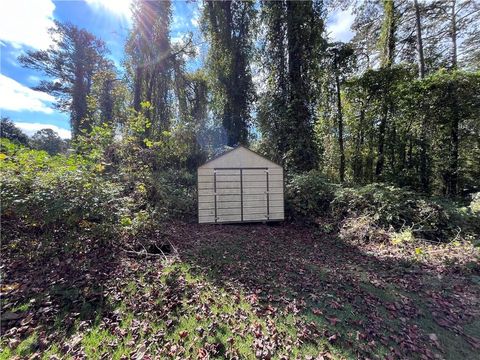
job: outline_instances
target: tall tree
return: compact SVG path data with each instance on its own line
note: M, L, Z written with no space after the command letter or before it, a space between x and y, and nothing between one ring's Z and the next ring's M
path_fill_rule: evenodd
M462 50L466 50L458 44L464 43L468 44L471 38L480 38L480 28L478 24L480 21L480 7L478 2L470 0L439 0L432 3L433 10L431 26L436 32L435 40L441 45L445 38L448 39L448 43L444 45L449 51L445 62L451 70L455 70L460 66L460 62L466 57ZM459 89L456 82L452 82L447 87L450 95L451 105L450 121L448 126L450 130L448 161L449 165L444 177L446 193L454 197L458 191L459 171L460 125L461 121L460 116L462 109L460 109L460 100L458 96Z
M258 91L260 96L259 107L259 112L257 118L258 123L262 136L263 151L276 161L283 164L287 151L288 123L287 111L288 103L288 80L287 76L286 39L286 5L285 1L262 1L261 6L261 21L264 25L259 36L261 40L261 64L260 68L264 70L265 81L260 82Z
M55 155L60 153L66 150L66 143L59 136L54 130L48 128L42 129L36 132L32 137L31 141L31 145L34 149L41 150L45 151L51 155Z
M381 54L381 65L383 68L390 69L394 63L395 57L396 34L397 20L394 0L384 0L384 17L380 40ZM379 126L378 145L378 157L376 165L376 174L377 178L381 178L383 172L385 160L385 135L387 127L387 123L392 104L388 100L388 93L390 90L390 82L387 82L385 88L383 89L384 95L384 99L382 107L382 113Z
M353 50L350 46L343 43L335 43L330 45L328 51L330 55L331 67L335 81L335 87L336 107L338 130L338 139L340 159L339 164L339 176L342 183L345 181L345 160L344 137L344 122L343 117L342 94L341 86L345 78L346 74L352 70L352 64Z
M203 16L205 20L203 30L210 44L207 66L211 77L213 81L214 111L221 120L226 133L228 146L248 143L249 128L251 124L251 106L254 99L254 95L250 64L253 50L253 29L255 13L254 1L246 1L234 0L232 1L206 1Z
M422 110L421 128L420 131L420 180L423 192L429 192L430 184L429 174L427 166L428 160L428 142L427 144L428 120ZM417 58L418 70L418 75L420 79L424 79L425 75L425 63L423 43L421 9L418 0L414 0L415 21Z
M20 63L25 67L40 71L50 79L41 81L34 89L54 95L57 101L55 105L57 109L70 113L72 132L74 138L83 130L89 131L91 126L88 120L88 109L87 98L91 91L93 77L96 72L106 67L113 66L106 59L107 50L104 42L92 34L69 23L61 23L55 20L55 25L50 31L53 43L49 49L45 50L30 51L19 57Z
M260 124L262 129L267 129L269 134L274 138L275 151L280 153L284 164L291 169L301 171L313 169L318 165L319 154L313 131L318 90L315 79L318 79L321 61L325 51L325 42L322 36L324 29L322 15L322 3L318 1L310 2L282 1L274 2L264 1L262 5L262 16L265 26L265 42L263 55L268 72L266 88L261 100Z
M106 68L96 73L93 78L92 91L88 98L89 113L90 121L97 125L104 123L108 123L114 125L120 125L124 123L127 113L127 108L130 104L129 103L130 98L125 80L121 78L113 68Z
M154 139L160 136L162 131L170 129L172 113L171 103L173 88L173 73L172 50L170 40L171 4L170 0L136 0L133 5L133 23L131 32L126 46L128 74L131 81L133 93L133 106L135 110L140 111L142 102L148 102L151 106L147 108L146 115L151 123L148 135Z
M415 20L416 40L417 58L419 78L423 79L425 75L425 68L424 51L423 46L422 29L422 25L420 7L418 0L414 0Z
M290 135L287 142L294 168L303 171L315 168L318 163L318 154L313 135L313 107L314 101L313 80L316 74L316 66L324 46L322 35L324 28L323 20L321 16L321 3L315 2L307 2L287 1L286 6L288 69L288 108L287 113L289 117Z

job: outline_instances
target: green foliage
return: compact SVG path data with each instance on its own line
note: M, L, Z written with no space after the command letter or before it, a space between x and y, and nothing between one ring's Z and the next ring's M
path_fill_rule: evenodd
M410 227L406 229L401 231L397 233L394 233L391 237L392 244L397 245L402 244L406 242L410 242L414 240L415 238Z
M104 42L96 37L91 33L70 23L62 23L54 20L54 25L50 30L52 44L47 50L30 50L19 57L19 62L25 67L42 72L48 78L39 83L36 89L50 94L56 98L55 108L70 114L73 139L83 130L89 131L92 124L88 116L88 98L91 92L91 85L94 74L103 69L113 69L113 64L106 57L108 51Z
M306 173L293 175L286 183L286 191L285 195L286 201L286 210L290 217L297 219L314 219L320 216L327 214L330 207L330 203L334 198L336 186L327 181L320 171L314 170Z
M29 142L28 136L21 131L10 119L6 117L2 117L0 120L0 138L5 138L17 143L27 146Z
M248 131L251 124L251 107L255 96L250 65L253 53L253 34L255 23L255 5L253 1L241 1L236 0L223 2L206 0L203 13L203 31L210 44L207 64L212 84L213 101L212 108L226 131L227 138L226 145L231 146L248 143Z
M2 218L14 222L19 226L43 229L83 227L88 230L99 229L104 235L108 235L115 221L121 187L109 180L103 178L101 174L96 170L94 163L79 155L62 155L52 156L43 151L33 150L12 145L8 140L1 139L2 153L7 155L1 162L1 181L2 185L0 196L2 203Z
M429 220L430 222L435 221L446 223L447 217L437 205L419 198L417 195L410 191L383 184L376 183L357 188L352 188L340 189L336 194L335 200L332 204L333 212L339 215L348 215L352 213L361 214L367 214L371 216L379 223L384 226L391 226L398 228L404 225L413 225L424 221L422 214L435 217Z
M453 238L460 229L467 233L474 233L479 230L474 227L473 215L468 212L460 212L458 206L451 201L443 199L442 201L420 195L411 191L389 185L376 183L356 188L339 188L332 203L332 214L338 218L365 216L370 217L376 225L387 230L391 229L397 231L403 232L407 229L414 233L416 237L442 241Z
M260 68L266 68L265 75L266 82L262 88L258 118L259 126L264 136L262 140L265 152L288 169L296 171L306 171L316 168L319 158L319 150L315 142L313 129L314 117L314 109L319 100L317 84L318 76L322 69L322 58L325 52L326 41L323 37L324 23L322 17L322 2L292 1L262 1L262 28L264 36Z
M176 170L170 165L179 158L172 150L173 144L156 143L151 149L142 148L124 139L116 143L113 138L111 129L107 125L94 127L91 133L84 133L76 138L75 147L84 155L74 154L53 156L44 151L34 150L19 146L6 139L1 139L1 149L0 153L2 218L6 225L27 231L38 229L42 231L53 231L75 229L97 234L99 238L105 240L116 234L141 237L146 236L157 228L158 222L173 217L177 218L188 217L195 213L196 196L194 175L183 170ZM156 157L160 158L158 162L150 161ZM165 134L168 143L171 135ZM146 160L142 162L142 155Z
M471 211L476 214L480 214L480 192L478 193L473 194L472 199L472 200L469 207L470 207Z
M57 133L51 129L47 129L38 130L32 137L30 143L31 147L37 150L42 150L47 152L48 154L53 155L66 151L67 145L65 141L61 139Z
M170 218L179 219L191 219L196 213L196 207L197 203L196 196L196 178L193 173L182 170L169 170L152 174L152 200L156 207L160 217L164 219Z
M175 58L170 40L170 27L172 16L172 6L171 1L147 1L139 0L132 3L132 27L125 47L126 59L125 64L127 77L132 86L133 109L138 112L145 110L144 114L151 124L146 133L152 140L156 140L164 130L169 130L173 120L173 113L174 105L170 94L173 90L174 82L173 78ZM148 109L142 109L142 103L147 102L151 105ZM185 52L180 50L178 56L183 56Z
M99 125L94 125L90 132L82 131L75 140L74 145L77 150L91 161L96 162L102 160L107 150L113 142L114 132L112 126L106 123Z
M320 217L333 220L340 225L340 236L351 239L367 240L372 239L382 240L388 237L385 231L390 232L394 243L401 243L414 238L420 238L441 241L451 240L461 233L463 238L473 238L480 233L480 223L478 213L474 213L475 199L468 208L462 207L452 201L445 199L430 198L406 189L380 183L375 183L359 187L343 187L332 184L325 179L319 171L311 171L307 173L295 175L288 179L286 186L286 209L288 216L296 220L317 221Z

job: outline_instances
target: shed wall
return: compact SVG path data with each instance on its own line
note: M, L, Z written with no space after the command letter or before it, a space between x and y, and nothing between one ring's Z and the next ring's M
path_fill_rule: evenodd
M283 170L280 166L244 148L238 148L198 168L198 207L199 223L215 223L284 220L284 201Z

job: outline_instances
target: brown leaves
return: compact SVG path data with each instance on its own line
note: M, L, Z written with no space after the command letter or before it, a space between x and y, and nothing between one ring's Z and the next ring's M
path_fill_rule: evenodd
M145 355L147 351L145 344L143 344L139 346L135 353L133 357L137 360L141 360L145 359Z
M323 315L323 311L322 310L318 308L314 308L313 310L312 308L312 313L315 315Z
M329 322L331 326L336 326L337 322L338 324L339 319L335 317L326 317L326 318Z
M436 334L434 333L430 333L428 336L429 338L435 346L439 349L441 348L439 340Z
M203 347L198 350L197 358L200 360L206 360L210 359L210 357L208 351L204 348Z
M328 341L331 343L335 343L337 340L339 336L337 335L339 334L334 334L328 337Z
M8 321L15 320L19 319L23 317L23 314L21 313L6 312L1 315L1 319L4 321Z
M8 269L8 284L23 284L1 289L8 292L2 314L13 313L16 318L2 323L2 333L13 348L38 326L49 327L66 306L70 306L62 320L62 325L79 324L78 333L68 340L62 340L60 333L55 331L47 346L56 341L66 341L59 349L73 357L82 357L82 336L88 333L96 315L83 320L78 304L84 303L100 311L100 326L115 338L109 342L110 351L123 342L133 350L128 356L135 359L162 358L242 358L246 339L253 340L250 357L291 359L298 348L306 344L316 347L328 341L327 347L348 349L359 358L371 358L381 350L386 358L429 358L442 351L436 329L423 330L421 318L431 318L451 336L460 336L469 343L472 351L478 350L480 339L464 334L463 327L478 316L479 294L461 274L451 278L447 273L433 285L436 269L421 263L407 268L398 263L398 255L370 245L351 246L331 237L316 235L311 229L289 225L251 227L258 230L252 235L250 226L198 226L190 224L173 224L171 236L182 260L169 264L138 258L115 258L114 262L104 251L81 255L68 262L60 254L58 267L41 264L29 267L23 261ZM43 294L23 312L15 310L33 295ZM124 306L117 310L101 308L105 303ZM135 315L127 328L122 327L128 313ZM330 353L323 351L315 359L330 359ZM178 267L190 266L189 275ZM183 319L189 319L189 327L185 327Z
M480 339L476 337L464 334L468 343L474 348L478 350L480 350Z

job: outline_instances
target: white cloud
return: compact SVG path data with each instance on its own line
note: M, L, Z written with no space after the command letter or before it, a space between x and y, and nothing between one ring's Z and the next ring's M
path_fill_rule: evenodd
M103 11L101 10L105 10L112 13L117 16L126 18L130 18L131 12L131 8L132 0L86 0L87 4L89 4L93 9Z
M38 76L34 75L30 75L29 77L28 75L28 81L34 84L38 84L36 83L40 82L41 78Z
M51 40L47 30L53 26L53 14L55 6L52 0L8 0L2 2L2 9L0 12L0 40L8 43L17 48L24 46L29 46L36 49L45 49L51 44Z
M22 111L41 112L48 114L53 113L53 109L49 107L49 103L54 102L54 97L43 92L33 90L2 74L0 74L0 110Z
M28 135L31 136L37 132L38 131L44 129L51 129L58 133L60 137L64 139L68 139L71 138L71 134L70 130L68 130L64 129L52 124L33 123L25 122L14 122L17 127L19 128Z
M171 37L170 42L175 45L180 45L184 43L184 36L178 34L175 36Z
M327 23L327 31L332 39L334 41L338 41L347 42L351 40L354 34L351 29L351 24L352 26L354 20L354 16L351 9L345 10L337 10L328 16Z
M199 9L198 8L193 12L193 16L190 21L193 27L198 27L200 22L200 18L201 14Z

